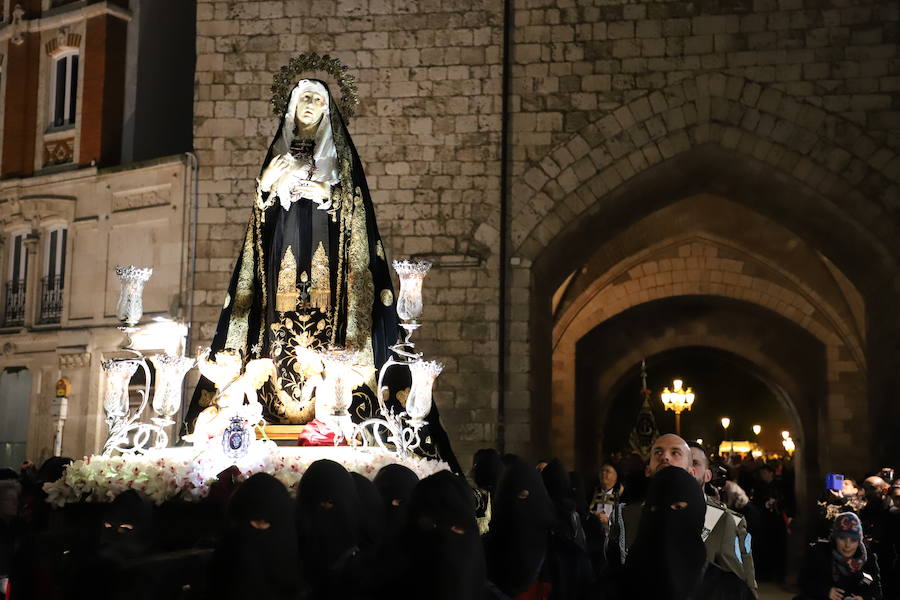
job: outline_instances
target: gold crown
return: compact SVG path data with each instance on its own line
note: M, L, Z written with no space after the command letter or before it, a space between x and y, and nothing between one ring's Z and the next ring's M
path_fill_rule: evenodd
M348 121L354 116L359 103L358 91L355 77L347 72L349 68L337 59L326 54L321 56L315 52L307 52L293 58L275 74L273 84L271 88L273 94L271 100L273 111L278 118L284 115L290 98L291 91L304 73L320 71L328 74L336 80L341 92L340 98L337 103L344 120Z

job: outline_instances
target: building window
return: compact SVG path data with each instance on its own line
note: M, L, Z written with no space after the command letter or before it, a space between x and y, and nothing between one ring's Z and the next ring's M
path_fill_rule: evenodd
M77 51L64 53L53 60L53 79L51 87L52 93L52 109L51 120L53 127L61 127L74 124L76 113L76 104L78 79L79 57Z
M39 323L48 324L59 323L61 318L66 261L67 229L60 227L48 230L44 267L44 274L41 287L41 300L39 316Z
M4 321L4 326L19 326L24 324L25 301L28 261L28 255L25 241L27 233L12 234L10 241L9 264L9 275L6 282Z

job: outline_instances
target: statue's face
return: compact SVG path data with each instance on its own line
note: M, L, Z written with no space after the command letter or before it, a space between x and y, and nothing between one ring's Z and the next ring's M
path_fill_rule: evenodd
M327 99L321 94L314 91L306 91L299 95L295 116L297 122L299 126L308 128L317 124L321 118L326 106Z

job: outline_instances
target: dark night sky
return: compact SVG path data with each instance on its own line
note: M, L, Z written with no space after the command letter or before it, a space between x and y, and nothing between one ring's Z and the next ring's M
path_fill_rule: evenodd
M703 438L705 444L717 444L725 438L720 421L725 415L731 419L729 438L736 440L755 440L751 427L758 423L763 429L759 440L768 451L781 451L781 430L791 430L790 419L771 389L735 357L719 350L702 347L688 347L674 350L647 358L648 386L652 390L651 405L660 432L675 432L675 414L664 410L659 395L665 385L671 388L673 378L681 378L697 395L691 412L683 412L681 418L682 434L685 439ZM625 445L641 403L639 364L613 389L614 399L604 433L604 449L608 452L616 450Z

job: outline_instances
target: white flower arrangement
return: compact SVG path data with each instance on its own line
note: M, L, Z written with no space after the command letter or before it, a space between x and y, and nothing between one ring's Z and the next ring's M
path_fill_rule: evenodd
M96 455L72 462L66 469L62 478L43 485L50 504L61 507L68 503L85 502L109 502L125 490L134 489L146 495L150 500L159 505L176 498L193 503L206 497L218 473L231 466L232 462L217 453L197 451L191 448L178 448L148 453L144 455L107 457ZM327 458L343 464L347 470L373 479L379 470L387 464L398 463L410 468L421 479L439 471L450 469L446 462L411 456L399 456L377 448L319 447L312 448L276 447L273 442L254 444L254 450L237 462L243 479L257 472L265 472L277 477L294 496L300 479L310 464L320 459Z

